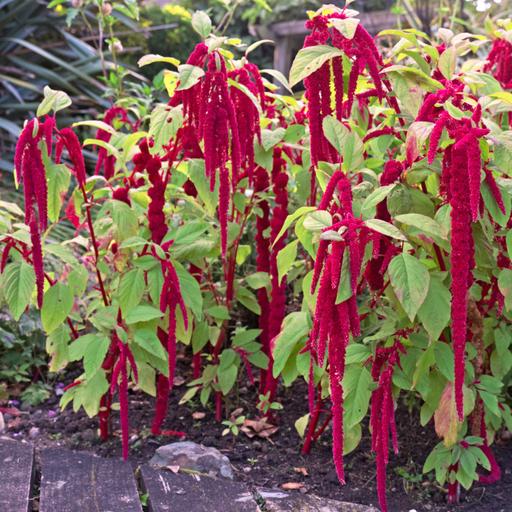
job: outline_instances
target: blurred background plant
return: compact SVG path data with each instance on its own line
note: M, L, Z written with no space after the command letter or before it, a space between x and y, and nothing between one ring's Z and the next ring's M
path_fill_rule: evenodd
M0 400L7 398L19 399L23 402L32 405L36 405L49 398L51 386L48 380L49 376L47 370L47 358L45 350L46 337L42 330L37 312L31 311L16 322L4 311L0 311L0 383L4 383L0 390Z

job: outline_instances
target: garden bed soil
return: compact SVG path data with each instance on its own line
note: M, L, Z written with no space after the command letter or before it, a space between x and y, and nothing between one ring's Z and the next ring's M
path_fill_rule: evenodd
M282 389L280 395L284 409L277 412L274 422L279 429L268 438L248 437L242 432L236 437L221 434L226 426L215 422L213 411L200 406L197 401L182 405L178 403L186 388L179 384L173 392L165 428L186 432L186 439L218 448L230 458L235 470L235 477L253 488L282 486L299 487L295 492L306 492L334 499L377 506L375 462L370 450L370 439L366 427L360 447L345 458L347 485L339 486L332 460L329 429L314 446L308 456L300 454L301 442L294 426L295 421L307 412L307 389L302 381L288 389ZM437 440L431 423L424 428L418 428L418 412L414 410L409 414L405 406L400 406L397 412L397 423L400 451L397 456L391 455L387 473L388 502L390 512L423 511L441 512L452 511L504 512L512 509L512 443L498 440L496 456L502 470L501 482L487 486L477 485L468 493L463 492L459 506L446 506L445 494L433 481L431 475L421 476L422 464ZM97 436L97 420L88 418L82 411L75 414L70 407L61 412L58 407L59 397L55 395L39 407L24 407L20 416L6 416L6 435L15 439L25 439L38 447L61 446L78 450L87 450L106 457L120 457L121 443L116 413L114 413L114 435L108 442L101 442ZM151 458L156 448L177 439L164 436L154 437L149 435L153 411L153 400L140 392L131 396L130 409L131 439L130 460L135 465L146 462ZM248 389L240 389L238 402L230 404L231 410L240 406L246 418L255 418L256 392ZM197 419L199 411L205 413L204 418ZM184 365L180 365L182 372L188 371Z

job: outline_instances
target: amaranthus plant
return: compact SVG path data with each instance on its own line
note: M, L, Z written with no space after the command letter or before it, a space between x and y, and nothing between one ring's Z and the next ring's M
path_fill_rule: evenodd
M512 415L505 396L512 367L510 325L512 317L511 156L512 99L506 59L510 56L511 27L505 21L492 28L492 39L440 29L434 41L416 30L386 30L374 39L361 25L354 10L328 5L309 15L307 37L292 66L289 81L277 71L259 69L251 60L252 47L217 34L205 12L194 13L191 24L202 38L184 64L169 56L147 55L138 64L166 63L163 79L168 99L149 108L124 97L98 118L63 127L59 112L71 103L64 93L47 88L35 118L27 120L19 139L14 164L18 185L23 188L24 209L2 202L2 294L15 320L31 305L40 309L52 371L64 370L71 362L80 362L82 374L69 383L60 403L99 417L100 436L105 440L112 433L112 413L118 409L124 457L128 457L130 395L140 390L156 398L152 435L187 435L169 421L168 405L179 355L189 355L192 368L182 404L196 397L206 407L211 402L218 422L231 416L229 396L240 381L255 391L255 408L270 421L279 421L280 385L289 386L300 376L308 383L310 413L295 423L304 438L303 453L308 454L317 439L330 428L334 466L341 484L345 482L344 455L358 447L367 423L376 464L377 493L382 511L386 510L386 467L401 445L395 411L405 398L421 426L432 422L441 440L424 462L424 472L434 471L452 503L477 480L488 484L501 476L492 444L500 428L512 429ZM73 237L60 244L53 235L60 223L72 227ZM98 159L94 165L84 158L93 151ZM292 94L302 81L305 91Z

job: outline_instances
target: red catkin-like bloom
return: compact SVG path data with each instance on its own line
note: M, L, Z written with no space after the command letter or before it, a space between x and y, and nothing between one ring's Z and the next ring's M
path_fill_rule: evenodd
M379 347L373 360L372 369L372 379L378 383L377 388L372 392L371 401L370 427L372 432L372 449L376 455L377 477L377 491L379 502L382 512L387 512L386 487L386 468L389 456L389 438L391 434L394 452L398 453L394 415L394 403L392 393L392 379L394 368L400 364L400 354L405 352L403 345L397 340L393 346L388 348Z
M279 283L277 260L278 253L285 245L286 240L285 235L276 241L278 235L286 219L288 212L288 194L287 189L288 179L288 175L286 171L286 162L282 156L282 150L279 148L275 148L273 158L273 166L271 176L275 202L270 222L272 247L270 255L270 263L269 267L271 283L271 297L269 309L271 313L269 316L268 331L269 343L271 345L274 338L279 334L285 314L286 306L286 279L284 276ZM273 376L272 367L272 347L270 346L269 354L270 360L269 367L267 374L266 392L270 392L270 398L272 398L275 392L277 381Z
M512 43L503 38L498 38L493 41L493 44L491 50L487 58L487 61L484 67L485 72L491 72L496 79L500 82L501 86L505 89L512 89L512 69L510 63L512 60Z
M330 21L336 19L346 19L344 11L327 15L318 15L306 22L306 27L312 31L305 39L304 47L329 44L329 40L334 47L342 50L351 62L347 91L347 100L343 103L344 88L342 58L335 58L332 63L326 63L304 80L308 105L308 114L310 133L311 163L315 167L320 160L335 162L339 157L328 142L323 133L322 122L325 117L332 114L333 103L337 118L341 120L343 116L348 117L351 112L359 76L367 69L375 88L375 94L381 101L385 96L383 82L380 76L380 69L382 65L382 59L376 47L373 39L362 26L358 24L353 37L349 39L345 37L335 27L329 26ZM331 83L334 83L334 99L331 90ZM397 107L396 100L392 106Z
M340 172L332 176L320 204L323 209L329 209L332 215L342 219L326 230L334 230L345 227L342 240L333 240L321 239L313 275L317 277L311 292L316 288L316 281L320 281L317 297L313 325L308 342L307 349L319 365L323 365L325 352L328 353L333 422L333 458L339 480L344 484L343 457L343 391L341 386L344 370L345 352L349 339L350 331L355 336L359 335L359 318L356 301L357 281L360 273L361 257L367 237L360 237L361 248L355 231L362 227L361 221L353 216L350 182L344 174ZM350 297L336 305L343 258L349 256L350 278L352 293ZM310 371L309 387L310 405L312 395L313 379ZM335 190L339 202L332 202Z
M256 219L256 233L255 237L256 245L256 270L259 272L265 272L270 274L270 238L266 234L270 226L270 208L267 199L262 199L257 202L258 207L261 212ZM269 307L269 298L266 288L262 287L257 290L257 297L261 312L259 318L259 327L261 330L260 339L263 351L266 355L270 357L269 316L270 312ZM258 196L268 191L270 185L268 173L263 167L257 167L255 172L254 187L254 193ZM266 371L262 370L260 382L260 392L263 392L266 380Z
M44 277L44 268L41 241L39 230L36 220L32 219L29 225L32 245L32 261L36 278L37 300L38 307L41 308L43 303Z
M254 157L254 141L256 136L260 141L261 137L259 115L257 107L244 91L234 86L230 86L230 94L236 115L236 123L240 148L241 160L241 166L248 177L251 185L255 166ZM261 78L256 66L249 66L247 63L244 67L229 72L228 77L234 80L251 92L255 97L259 97L264 107L264 90L260 91L260 84ZM236 184L236 180L232 179L234 187ZM255 78L255 72L260 79Z
M168 404L168 396L173 386L176 360L176 315L178 306L181 311L183 318L185 329L188 329L188 317L182 294L178 276L174 267L171 261L167 260L161 260L161 264L164 281L160 297L160 309L163 313L168 312L169 318L168 330L166 334L163 329L158 328L157 335L160 341L168 353L168 378L163 375L159 375L157 381L157 397L155 414L152 425L152 433L156 435L161 434L161 426L167 414ZM171 243L167 243L163 245L166 249L171 246ZM152 255L156 256L155 251Z
M21 133L16 146L14 161L17 181L23 184L25 205L25 223L29 226L32 245L32 261L36 278L38 307L42 308L43 296L44 276L43 259L41 241L41 233L46 230L48 213L47 198L47 186L45 170L39 143L44 137L47 148L51 149L51 133L55 124L51 120L41 124L33 119L26 124Z
M81 144L78 138L70 126L59 131L59 139L66 148L73 167L72 171L76 178L78 183L81 188L85 187L86 175L84 157L83 157Z
M430 164L434 161L437 151L443 130L447 122L448 122L449 116L447 112L443 112L437 120L431 133L429 145L428 156L428 163Z
M500 211L505 215L506 211L501 191L498 186L491 171L486 167L484 168L485 176L485 180L490 189L491 193L497 204Z
M454 148L452 152L452 163L450 171L451 177L451 198L450 203L452 208L451 215L451 252L450 256L452 281L451 286L452 301L451 312L452 341L454 350L455 364L455 398L458 416L461 422L464 416L463 411L463 388L465 368L465 346L467 334L467 316L469 277L472 271L470 254L474 252L471 228L471 214L469 200L467 193L469 186L469 182L467 174L467 155L463 149Z

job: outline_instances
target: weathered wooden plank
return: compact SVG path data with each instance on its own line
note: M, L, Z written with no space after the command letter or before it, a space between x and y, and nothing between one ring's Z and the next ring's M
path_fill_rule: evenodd
M216 479L205 476L198 477L181 474L175 474L171 471L157 470L145 464L141 469L142 485L148 496L149 512L255 512L259 510L257 504L248 488L241 483L223 479Z
M142 512L142 509L132 468L130 464L116 459L101 458L94 455L82 452L74 452L58 448L50 448L41 451L40 512Z
M0 439L0 511L19 512L26 512L32 510L31 498L31 494L34 470L34 448L30 445L8 439Z
M286 492L280 489L271 489L261 488L257 490L260 498L264 504L265 510L269 512L378 512L378 510L372 506L339 501L308 494L303 494L295 492Z

